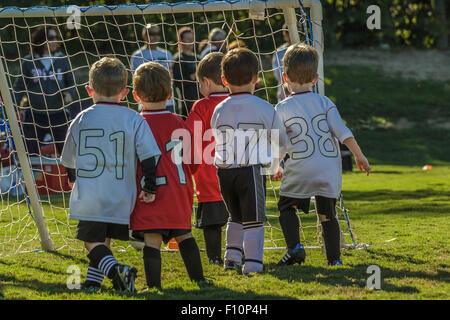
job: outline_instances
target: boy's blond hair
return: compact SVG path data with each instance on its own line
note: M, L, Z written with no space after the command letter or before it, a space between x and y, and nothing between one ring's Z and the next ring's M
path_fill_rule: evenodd
M291 82L301 84L305 84L313 81L317 74L318 64L319 60L319 56L317 50L311 46L304 44L294 44L289 47L286 52L283 58L283 65L284 71Z
M124 64L118 59L110 57L105 57L95 62L90 69L89 74L89 85L99 96L110 97L117 96L126 87L128 79L128 72Z
M222 74L230 85L240 86L245 85L251 83L254 76L258 74L258 60L255 54L250 50L246 48L237 48L227 52L223 59L221 64Z
M154 62L148 62L139 66L136 70L133 77L133 89L143 102L160 102L168 99L171 93L171 77L169 71L164 67L158 63Z

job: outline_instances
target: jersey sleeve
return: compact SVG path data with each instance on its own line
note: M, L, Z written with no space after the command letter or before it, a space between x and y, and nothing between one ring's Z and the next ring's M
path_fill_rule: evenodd
M159 155L161 155L161 152L150 128L146 121L143 117L139 116L143 119L139 122L135 137L136 152L140 161Z
M278 130L278 143L279 157L283 157L287 150L287 147L289 140L285 126L281 116L281 112L277 109L275 111L272 129Z
M75 119L69 127L67 132L65 141L61 155L60 160L62 165L67 168L76 169L76 157L77 143L78 131L78 123Z
M335 105L332 105L327 108L327 120L329 128L332 133L342 144L344 140L345 140L350 137L354 137L351 131L344 123Z

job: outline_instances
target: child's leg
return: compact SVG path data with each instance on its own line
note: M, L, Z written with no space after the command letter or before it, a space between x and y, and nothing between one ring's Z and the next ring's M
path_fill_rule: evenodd
M174 238L178 244L180 253L186 267L188 273L191 280L196 281L200 281L204 279L202 266L201 262L200 253L197 243L193 237L191 232Z
M144 233L144 241L145 245L143 250L143 254L144 266L146 277L146 281L149 288L155 287L161 289L161 258L160 249L162 241L162 235L157 233Z
M280 214L279 218L280 224L286 243L287 247L291 249L295 248L300 242L299 229L299 221L296 213L296 209L291 198L280 196L280 199L278 203L278 207Z
M112 279L114 276L116 271L114 267L119 264L114 257L112 252L109 247L110 245L110 239L106 238L105 242L85 242L85 247L89 252L88 257L90 260L90 266L92 267L92 271L95 272L98 270L109 278Z
M221 256L222 252L221 248L222 236L222 229L220 225L212 225L204 228L203 231L205 241L206 251L208 257L210 261L222 261Z
M264 238L265 231L262 222L254 221L252 222L244 222L243 225L243 246L245 261L243 269L243 273L262 272L263 270L263 260Z
M224 257L224 261L232 261L240 265L242 264L243 244L244 234L243 227L242 223L229 221L227 224L226 233L226 249Z
M316 201L317 213L322 226L322 230L326 252L328 263L331 264L336 260L340 259L340 229L338 221L336 217L336 213L335 208L336 199L326 198L324 197L316 196Z

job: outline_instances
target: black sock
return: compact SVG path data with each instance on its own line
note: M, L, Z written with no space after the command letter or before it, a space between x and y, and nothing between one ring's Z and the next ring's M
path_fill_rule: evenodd
M179 250L187 270L189 276L191 280L198 281L204 279L202 266L201 262L200 253L198 246L194 238L193 237L186 239L179 243Z
M290 207L289 209L285 209L280 212L279 221L285 238L286 244L288 248L294 248L300 243L299 228L299 222L298 218L296 214L296 209Z
M204 229L203 229L206 251L207 255L210 260L221 260L222 250L221 251L222 234L222 230L220 226L211 226Z
M340 259L340 229L339 224L336 218L334 218L328 221L321 222L322 226L322 230L324 241L327 257L329 264L335 260Z
M99 245L94 247L87 256L90 260L90 264L91 266L100 270L110 279L114 277L116 271L114 266L118 264L117 260L114 257L111 251L107 246L103 245Z
M147 284L149 288L155 287L157 288L161 288L161 255L160 250L148 246L144 246L143 253L144 266Z

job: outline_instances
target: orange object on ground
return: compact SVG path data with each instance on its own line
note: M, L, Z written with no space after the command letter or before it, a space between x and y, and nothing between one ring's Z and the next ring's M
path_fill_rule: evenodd
M178 250L179 249L178 244L174 238L173 238L171 239L170 239L167 245L168 249L174 250Z

